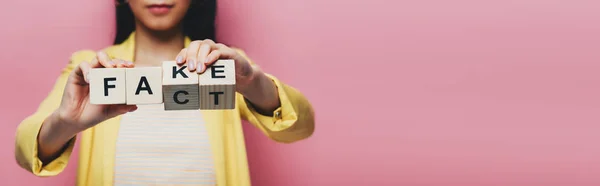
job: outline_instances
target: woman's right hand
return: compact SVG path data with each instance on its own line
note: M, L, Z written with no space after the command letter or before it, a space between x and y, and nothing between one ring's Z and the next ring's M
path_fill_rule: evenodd
M78 132L82 131L88 128L92 127L101 122L119 115L136 110L138 106L132 105L119 104L107 105L98 105L90 104L89 89L89 84L88 73L93 68L131 68L135 65L129 61L125 61L117 59L111 59L105 52L97 52L96 58L95 58L90 62L83 62L77 66L69 76L63 94L61 103L55 114L63 125L67 125L73 127L73 131Z
M128 112L136 110L138 106L132 105L119 104L109 105L98 105L90 104L89 99L89 84L88 73L93 68L131 68L135 65L131 62L126 62L122 60L112 60L105 52L98 52L95 58L90 62L83 62L74 69L68 77L60 105L43 123L38 138L39 147L38 156L44 164L48 163L59 156L69 140L73 139L76 134L98 124L103 121Z

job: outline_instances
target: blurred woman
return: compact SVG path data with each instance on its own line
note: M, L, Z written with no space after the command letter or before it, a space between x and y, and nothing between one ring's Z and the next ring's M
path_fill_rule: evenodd
M16 138L16 158L20 166L38 176L53 176L59 174L66 166L74 146L77 134L81 133L77 185L83 186L96 185L229 185L242 186L250 184L241 120L246 120L276 142L289 143L308 138L314 131L314 117L311 105L301 93L261 70L240 50L214 41L215 30L214 25L216 4L215 0L121 0L116 3L117 21L117 33L113 45L97 52L86 50L75 52L57 80L53 89L34 114L24 119L18 128ZM231 110L197 110L165 111L161 105L95 105L89 103L89 89L88 72L93 68L131 68L143 66L161 66L163 61L176 61L178 65L185 65L190 72L201 74L219 59L231 59L235 61L236 83L236 108Z

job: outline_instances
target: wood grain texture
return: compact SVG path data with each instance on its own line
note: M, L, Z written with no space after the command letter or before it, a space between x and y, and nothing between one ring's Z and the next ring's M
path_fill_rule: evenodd
M90 70L88 75L90 86L90 104L126 104L126 69L122 68L94 68Z
M199 75L199 85L231 85L236 84L235 73L235 64L234 60L217 60L214 64L207 68L205 72Z
M164 102L164 106L165 110L199 110L199 88L197 84L192 85L163 85Z
M126 68L126 88L127 101L126 101L128 105L143 104L159 104L163 102L162 81L162 67L139 67L137 68Z
M235 85L201 85L199 89L200 103L200 110L208 110L229 109L235 109Z
M194 72L189 72L187 65L178 66L176 62L174 61L166 61L162 63L163 77L163 85L170 85L193 84L198 84L198 74Z

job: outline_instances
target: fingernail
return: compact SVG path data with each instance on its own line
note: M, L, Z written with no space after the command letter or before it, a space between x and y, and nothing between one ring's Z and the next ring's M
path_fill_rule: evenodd
M109 61L109 63L111 66L115 66L115 63L113 61Z
M179 64L182 63L183 58L181 56L177 56L176 58L176 62Z
M203 70L204 64L200 64L198 67L197 72L201 72Z
M192 58L192 60L188 60L188 64L189 70L195 69L194 68L195 62Z
M133 65L133 62L129 61L125 62L128 64L126 65Z

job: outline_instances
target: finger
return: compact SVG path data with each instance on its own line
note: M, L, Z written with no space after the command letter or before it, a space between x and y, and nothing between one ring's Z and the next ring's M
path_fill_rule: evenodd
M182 49L179 53L176 58L176 63L179 65L183 65L183 64L185 61L186 54L187 48L183 48L185 49Z
M188 47L187 51L186 52L186 59L189 71L192 72L196 69L196 63L198 62L197 58L197 54L201 44L203 43L200 41L193 41Z
M121 61L121 62L123 66L123 68L129 68L129 64L128 61L122 60Z
M216 50L217 49L230 48L225 45L221 43L216 43L215 46Z
M126 64L123 60L115 59L111 61L116 64L118 65L115 67L120 68L126 68Z
M105 61L101 62L98 57L94 57L96 58L93 58L90 64L91 67L94 68L111 68L115 67L115 66L114 62L111 61L107 62Z
M91 68L89 63L85 61L83 61L75 68L73 72L77 78L83 78L85 82L89 84L88 77L87 77L89 72Z
M221 54L221 50L214 50L206 57L207 61L207 62L201 65L204 67L201 71L200 68L201 64L198 65L198 71L197 69L198 74L205 73L203 72L207 69L205 68L211 65L215 63L214 62L220 58Z
M91 69L90 65L89 63L84 61L85 62L80 63L78 70L82 73L77 75L82 76L83 76L85 82L89 84L89 79L88 74L89 76L89 72ZM76 72L77 74L77 71Z
M117 110L120 110L121 113L131 112L137 110L137 105L118 105L119 109Z
M105 108L104 109L104 113L105 113L107 117L111 118L116 116L124 114L128 112L132 112L138 109L136 105L126 105L120 104L118 105L110 105Z
M101 51L99 51L96 56L97 59L100 64L106 68L111 68L115 67L115 64L105 52Z
M133 62L120 59L113 59L112 62L116 64L117 68L132 68L134 67L134 63Z
M130 61L126 61L126 66L127 68L131 68L135 67L135 64L134 63Z
M197 58L198 60L197 71L201 71L204 69L200 68L205 66L203 65L201 65L207 63L207 57L211 51L212 49L216 49L216 47L214 41L207 39L208 40L204 40L198 51Z
M131 107L127 110L129 110L129 112L133 112L138 109L137 105L128 105Z
M98 59L96 58L98 57L94 57L90 62L91 69L92 68L99 68L103 67L103 65L99 63Z
M218 46L221 53L219 59L232 59L236 57L237 53L235 50L226 46L221 44L221 46ZM218 43L217 45L219 45Z

